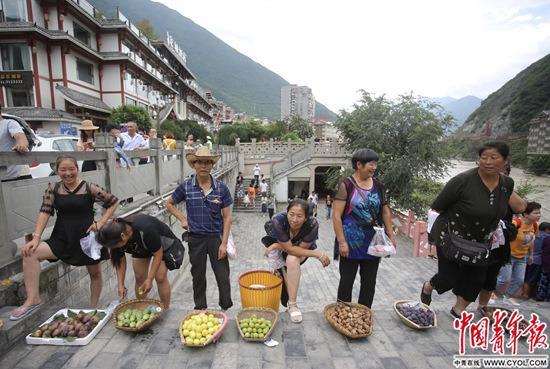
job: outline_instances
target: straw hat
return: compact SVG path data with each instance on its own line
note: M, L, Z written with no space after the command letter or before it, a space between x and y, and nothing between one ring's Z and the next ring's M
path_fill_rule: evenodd
M190 166L192 167L195 161L200 160L210 160L216 163L222 155L212 155L208 147L206 146L200 146L194 153L190 153L186 154L186 159Z
M94 126L93 122L90 120L83 120L78 128L80 130L97 130L101 127Z

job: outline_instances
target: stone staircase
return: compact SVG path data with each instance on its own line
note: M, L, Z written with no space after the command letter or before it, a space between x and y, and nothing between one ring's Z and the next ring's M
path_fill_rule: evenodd
M259 193L256 194L255 206L252 205L252 201L246 208L244 205L241 198L239 201L237 194L237 188L235 188L234 194L234 202L233 211L238 212L261 213L261 194ZM271 185L271 181L269 178L265 178L268 185L268 190L267 192L268 196L273 198ZM253 179L247 178L249 179L244 179L243 184L243 194L248 187L252 180Z

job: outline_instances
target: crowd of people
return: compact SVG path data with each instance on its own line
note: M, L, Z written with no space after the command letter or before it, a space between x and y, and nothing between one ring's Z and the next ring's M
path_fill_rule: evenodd
M132 269L135 276L134 294L138 298L146 298L155 283L161 300L167 308L170 304L171 288L167 273L182 266L185 249L182 240L187 242L191 270L195 310L208 308L205 285L208 258L218 286L220 307L225 310L232 306L228 245L231 231L233 198L227 185L210 174L220 156L211 152L210 145L196 146L191 134L184 145L191 150L184 157L196 173L181 183L166 202L166 207L186 231L180 240L164 222L150 215L136 214L123 218L113 218L119 199L99 186L81 179L77 162L73 156L63 155L56 160L55 171L61 181L47 185L32 238L21 249L26 295L26 301L13 311L10 320L22 319L42 304L39 292L40 262L60 260L70 265L86 267L90 276L90 306L97 307L103 284L100 262L109 259L115 268L119 298L127 296L126 280L127 254L132 256ZM420 301L430 305L433 290L441 294L451 290L457 298L449 313L455 317L477 300L479 314L485 314L492 299L504 298L508 303L517 304L516 296L548 301L550 296L550 223L540 223L541 205L535 202L527 202L514 191L514 181L509 175L508 146L501 142L488 142L480 148L478 166L451 178L430 207L437 213L428 237L437 249L438 271L421 286ZM338 261L340 277L336 299L351 302L356 273L360 274L359 303L370 308L374 302L378 269L382 256L371 251L376 233L381 231L395 251L397 244L388 197L383 183L375 177L380 156L370 148L355 151L351 159L353 174L343 179L334 197L326 196L326 219L332 221L335 237L333 257ZM319 196L313 191L306 199L290 198L285 211L274 214L275 204L260 166L256 163L250 183L246 187L243 174L239 173L236 182L236 203L254 207L258 197L262 204L262 212L269 215L261 241L266 257L278 257L280 263L275 270L285 281L280 301L286 307L292 322L302 322L302 314L298 304L301 269L308 258L315 258L326 268L332 259L317 247L320 223L317 219ZM156 138L156 131L151 130L148 135L138 134L136 124L129 121L125 134L110 126L110 132L116 137L115 144L122 152L147 148L149 138ZM80 127L81 135L77 145L80 151L94 151L94 133L98 128L90 121L83 121ZM86 253L81 244L92 232L100 250L96 256ZM12 146L23 151L24 142L17 127L6 127L13 139ZM44 241L43 234L49 219L53 214L57 215L51 236ZM102 204L104 211L97 221L93 214L96 201ZM162 145L168 149L173 147L173 137L166 133ZM132 166L132 161L121 156L119 166ZM85 163L82 170L92 170L92 164ZM177 206L185 203L185 215Z

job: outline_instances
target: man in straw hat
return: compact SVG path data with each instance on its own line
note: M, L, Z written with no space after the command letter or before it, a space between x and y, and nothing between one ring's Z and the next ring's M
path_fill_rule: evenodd
M227 246L231 225L231 213L230 206L233 202L229 189L224 183L211 175L214 163L218 161L221 155L212 155L207 145L198 148L196 152L186 154L186 160L197 173L179 185L166 203L167 210L180 221L183 228L189 231L188 243L194 294L195 309L204 309L208 307L206 299L206 262L208 256L218 284L220 307L225 310L233 305L231 298L229 275L230 271L227 255ZM185 200L187 217L175 206Z

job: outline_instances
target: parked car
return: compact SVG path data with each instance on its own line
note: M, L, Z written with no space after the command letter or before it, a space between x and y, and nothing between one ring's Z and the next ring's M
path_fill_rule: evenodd
M77 151L76 145L79 137L59 134L43 134L37 136L37 137L41 144L32 150L38 152L49 151ZM54 171L53 164L47 163L38 163L30 165L30 170L33 178L39 178L54 175ZM78 161L79 167L81 169L82 162Z

